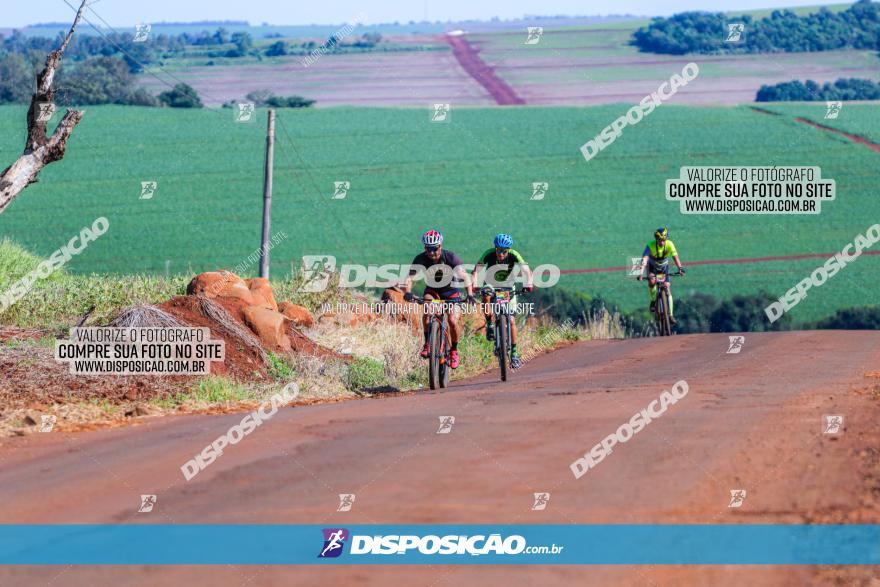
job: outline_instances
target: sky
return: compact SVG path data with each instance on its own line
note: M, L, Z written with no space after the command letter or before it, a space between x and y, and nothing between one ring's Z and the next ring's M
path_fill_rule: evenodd
M93 9L112 26L132 26L138 23L185 22L204 20L245 20L253 24L268 23L278 25L313 24L334 24L348 22L361 15L364 24L429 20L487 20L495 16L504 19L518 18L527 15L554 15L587 16L613 13L658 16L689 10L722 11L801 6L822 3L808 0L617 0L613 2L589 0L461 0L335 0L331 2L268 0L150 0L146 2L127 0L89 0ZM0 14L0 27L19 27L39 22L65 22L71 19L73 11L63 0L3 0L4 7ZM80 0L65 0L78 6Z

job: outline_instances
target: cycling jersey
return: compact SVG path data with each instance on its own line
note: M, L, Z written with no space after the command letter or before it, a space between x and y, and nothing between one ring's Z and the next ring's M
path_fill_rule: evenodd
M414 276L421 270L436 266L433 276L426 275L426 288L438 292L447 292L451 290L457 290L460 283L460 278L456 275L453 280L453 270L463 264L458 255L451 251L444 249L441 252L441 257L436 263L424 252L417 255L412 261L409 273L410 276Z
M497 266L505 266L508 268L499 270L495 273L494 278L489 279L489 285L498 286L507 280L511 272L516 264L525 265L527 264L521 254L514 249L509 249L507 257L503 262L498 260L495 248L493 247L484 252L477 263L479 265L485 265L487 269ZM487 278L492 276L487 275Z
M657 246L656 240L649 242L646 246L642 256L648 256L648 262L649 268L664 270L668 269L669 257L679 256L674 244L671 240L667 239L662 247Z

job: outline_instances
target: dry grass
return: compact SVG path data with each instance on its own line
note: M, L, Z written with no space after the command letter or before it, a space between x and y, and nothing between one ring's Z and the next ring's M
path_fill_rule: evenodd
M185 326L172 315L154 306L146 304L139 304L125 309L107 325L111 327L131 328L148 327L181 327Z
M212 320L224 334L236 340L238 340L248 347L253 349L260 354L264 363L268 363L269 359L259 339L250 331L241 326L239 322L235 320L223 306L204 296L197 296L199 311L206 317Z

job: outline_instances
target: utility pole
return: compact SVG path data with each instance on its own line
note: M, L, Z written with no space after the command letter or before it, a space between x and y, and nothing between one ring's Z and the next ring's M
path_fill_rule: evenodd
M271 225L271 206L273 175L274 144L275 130L275 109L268 109L268 120L266 146L266 155L264 181L263 210L260 264L260 277L269 278L269 237Z

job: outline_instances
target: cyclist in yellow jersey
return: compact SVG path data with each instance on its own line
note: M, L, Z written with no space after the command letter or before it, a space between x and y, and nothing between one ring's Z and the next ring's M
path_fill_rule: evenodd
M651 313L655 311L657 292L657 273L664 274L664 283L669 283L668 270L670 256L681 274L685 274L685 270L680 260L674 243L668 239L668 229L663 227L657 229L654 234L654 241L648 243L643 251L642 267L647 269L648 285ZM669 307L670 321L674 326L676 322L673 313L673 300L670 288L669 299ZM639 275L638 280L642 280L644 275Z

